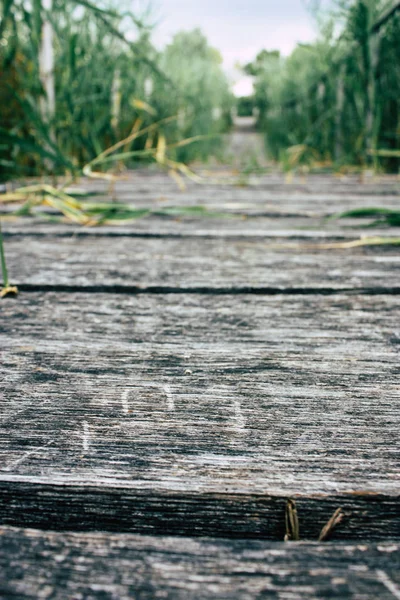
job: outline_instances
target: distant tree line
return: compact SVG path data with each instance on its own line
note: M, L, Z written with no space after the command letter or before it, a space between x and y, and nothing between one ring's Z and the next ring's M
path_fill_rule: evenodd
M258 108L259 126L266 134L267 146L272 157L288 161L308 163L317 162L344 165L374 166L397 172L400 165L400 3L386 0L342 0L337 2L336 10L332 17L324 20L319 39L313 44L300 44L287 59L276 52L261 51L252 63L246 65L245 71L255 77L254 105Z

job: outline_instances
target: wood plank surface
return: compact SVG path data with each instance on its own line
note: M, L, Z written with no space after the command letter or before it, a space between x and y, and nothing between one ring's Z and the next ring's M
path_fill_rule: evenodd
M400 181L398 177L385 176L377 179L372 179L363 184L358 177L339 178L329 175L294 178L293 183L285 183L285 177L272 174L264 176L250 176L244 180L231 172L221 177L216 171L209 172L201 185L185 179L187 189L182 192L168 175L159 171L139 170L135 172L128 172L112 187L100 180L81 179L74 187L97 193L96 199L110 201L110 194L119 201L143 207L158 207L203 205L218 211L239 211L249 214L289 215L297 217L302 216L323 217L354 208L366 206L374 206L398 209L400 193ZM236 182L245 181L250 184L241 186L224 183L224 177Z
M68 534L1 527L0 532L0 566L3 576L0 585L0 596L5 598L46 599L72 598L78 600L117 599L153 600L157 598L192 600L223 599L251 600L265 598L280 600L318 600L329 598L344 600L392 600L400 597L399 544L391 542L375 544L316 544L300 543L274 544L259 541L175 538L126 535L82 534Z
M288 497L297 499L303 538L313 540L336 509L342 507L345 517L332 538L363 541L400 537L399 410L399 252L395 246L347 248L323 247L369 234L398 235L398 229L359 229L354 219L341 223L323 220L332 213L362 206L398 207L400 188L395 177L362 185L356 178L311 177L285 186L282 177L249 178L249 187L190 183L182 194L166 175L138 171L115 185L117 200L152 207L203 205L224 217L151 217L120 227L82 228L37 220L5 221L5 243L10 276L23 292L17 299L8 298L1 303L0 339L2 387L0 391L0 523L29 527L203 536L281 540L285 533L285 508ZM104 183L85 181L83 185L106 199Z
M332 221L325 217L350 209L369 206L399 209L400 179L320 176L296 177L287 185L282 175L246 176L220 169L213 173L202 172L203 184L189 183L182 193L166 174L150 170L128 173L111 188L99 181L82 180L78 186L98 193L93 200L116 200L157 210L203 206L212 214L158 214L118 226L84 227L47 220L54 215L47 206L36 219L4 219L5 245L11 281L19 285L22 295L0 301L0 598L129 599L302 599L400 600L399 551L400 527L399 248L391 245L341 249L331 245L369 235L400 237L400 228L361 228L359 220ZM296 502L302 543L282 543L286 531L285 512L289 498ZM344 518L330 534L331 543L316 543L322 528L340 507ZM8 215L16 206L0 204L0 212Z
M89 233L85 235L30 237L28 243L23 234L9 237L5 242L10 276L15 284L35 286L67 286L88 288L93 286L120 287L132 291L154 287L170 290L239 290L304 289L315 290L372 289L385 290L398 289L400 260L398 246L378 246L347 249L333 248L323 249L317 241L275 238L261 239L209 238L131 237L112 236Z
M203 185L187 181L187 189L183 192L178 189L174 181L164 173L140 170L126 174L111 188L105 182L85 179L74 186L97 194L91 200L110 202L110 191L116 200L155 210L173 210L169 215L154 215L110 228L114 235L123 235L129 232L169 235L218 236L237 235L291 237L357 237L365 233L399 235L400 228L364 230L359 226L374 220L326 220L327 216L346 210L368 206L398 208L400 196L400 180L387 176L361 184L359 178L351 177L343 179L329 176L312 176L303 181L297 177L292 184L285 184L283 177L272 174L248 178L250 185L243 187L213 183L205 178ZM56 214L50 207L37 207L38 219L20 218L15 222L6 218L6 232L23 232L37 235L41 232L65 234L74 226L63 227L50 222L44 217ZM179 209L193 208L197 205L204 207L209 213L195 215L185 214ZM17 208L16 204L0 205L1 212L9 213ZM229 177L235 179L235 174L231 171ZM106 228L99 228L104 233ZM174 217L174 206L177 210ZM218 180L218 170L215 174Z
M240 211L250 214L268 214L302 216L330 216L336 213L367 206L376 206L386 208L398 209L399 195L399 184L387 189L378 188L374 189L362 186L352 189L343 189L336 187L333 182L331 186L319 191L295 188L279 185L275 190L257 186L242 187L228 186L200 186L192 187L185 192L172 188L161 186L159 190L154 188L146 193L146 188L135 190L134 187L124 186L116 187L115 196L119 201L143 207L151 205L161 207L202 205L214 210L231 211ZM99 195L99 199L109 200L108 195Z
M400 535L399 432L400 422L398 375L399 343L398 296L267 296L147 295L31 293L1 303L2 384L0 455L1 521L14 524L85 529L99 528L165 533L283 538L286 497L299 497L306 535L312 539L337 507L343 506L351 516L337 531L338 538L369 539Z
M47 215L42 212L34 217L2 217L3 236L7 239L12 236L22 235L41 238L54 236L65 237L72 236L76 237L91 236L128 237L205 238L228 239L259 238L263 240L270 238L289 239L321 242L330 240L345 241L358 239L364 236L400 237L400 227L387 227L382 225L371 227L366 225L374 220L347 219L339 220L327 220L320 217L305 217L262 215L251 215L244 213L233 213L229 216L210 213L204 216L172 215L151 215L130 221L87 227L59 218L59 222L48 219L54 212L46 211Z

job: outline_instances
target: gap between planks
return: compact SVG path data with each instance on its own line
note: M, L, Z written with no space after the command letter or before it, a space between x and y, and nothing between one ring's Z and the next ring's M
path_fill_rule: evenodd
M327 287L286 287L250 286L222 287L192 286L188 287L153 285L90 285L40 284L18 283L19 292L34 293L70 293L101 294L136 295L142 294L157 295L171 294L182 295L188 294L195 295L214 295L218 296L225 295L258 295L265 296L288 295L302 295L306 296L319 295L329 296L338 295L357 295L366 296L389 295L395 296L400 295L400 286L386 287L382 286L370 287L339 287L335 288Z

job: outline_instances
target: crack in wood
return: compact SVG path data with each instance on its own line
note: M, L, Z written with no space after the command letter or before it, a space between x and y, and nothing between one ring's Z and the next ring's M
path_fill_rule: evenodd
M400 294L400 286L378 287L340 287L336 288L324 287L270 287L264 286L254 287L250 286L234 287L218 287L196 286L190 287L141 285L89 285L85 286L57 284L52 285L46 284L38 284L18 283L19 292L34 293L38 292L47 293L51 292L58 293L73 293L135 295L143 294L156 295L169 294L184 295L188 294L193 295L261 295L265 296L288 295L302 295L306 296L319 295L331 296L336 295L361 295L365 296L388 295L395 296Z

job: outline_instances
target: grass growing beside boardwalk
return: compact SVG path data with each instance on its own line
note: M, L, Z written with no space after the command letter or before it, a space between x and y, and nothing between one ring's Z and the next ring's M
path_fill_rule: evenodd
M106 3L83 0L60 0L47 3L43 0L25 3L11 0L0 4L0 101L2 108L0 155L0 179L7 180L42 175L77 173L106 149L124 139L125 160L131 164L149 160L145 151L156 146L163 137L176 144L169 158L179 163L205 158L219 150L221 143L219 135L229 127L231 109L234 102L219 54L198 30L177 35L162 53L151 43L152 23L150 14L133 14L122 6L121 10L109 10ZM44 31L52 28L52 43L50 47L53 65L47 74L43 71ZM140 129L148 128L148 135L129 139L140 122ZM190 147L179 142L192 138ZM50 79L53 83L52 94L48 88Z
M396 0L338 0L331 3L331 13L321 11L319 15L320 35L316 42L298 45L289 57L282 57L278 51L261 51L253 62L244 67L256 79L254 101L259 115L259 127L264 132L269 153L287 169L315 164L328 165L338 170L349 165L397 173L400 168L400 132L399 128L400 102L400 2Z
M2 274L3 281L3 285L0 291L0 298L4 297L8 295L18 295L18 287L10 285L7 267L3 239L1 220L0 221L0 258Z

